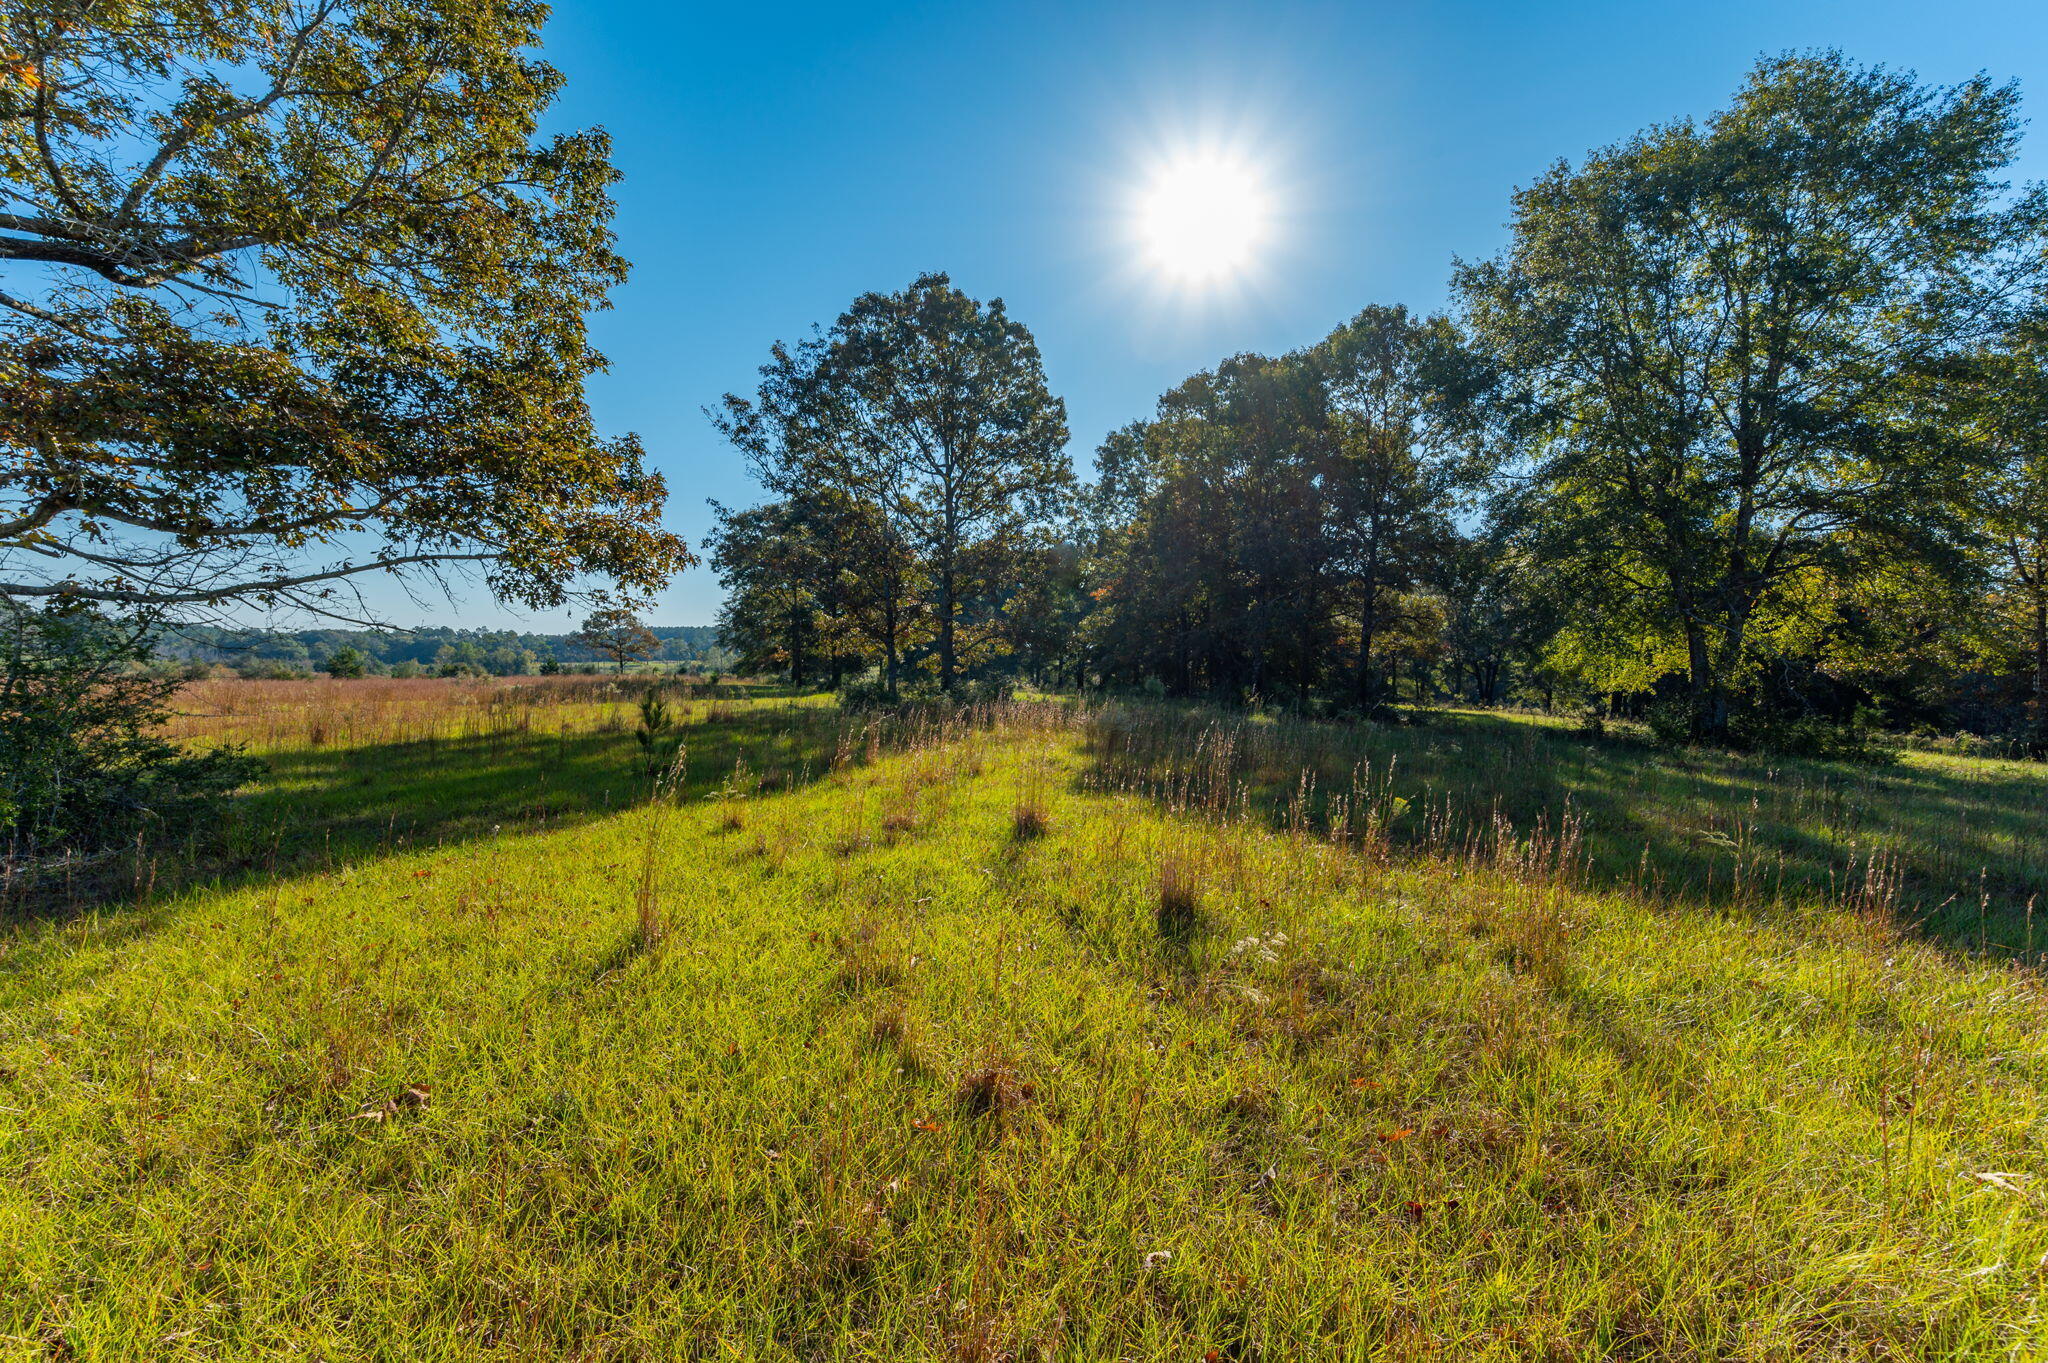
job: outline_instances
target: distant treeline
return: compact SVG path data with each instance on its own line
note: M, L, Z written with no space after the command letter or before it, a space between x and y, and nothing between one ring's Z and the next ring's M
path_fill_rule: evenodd
M599 666L605 658L579 641L578 635L438 627L406 631L315 629L295 631L189 626L156 638L154 656L168 662L225 667L252 676L298 675L318 671L399 675L526 675ZM721 646L716 626L650 626L660 645L648 661L721 670L732 666L733 654Z

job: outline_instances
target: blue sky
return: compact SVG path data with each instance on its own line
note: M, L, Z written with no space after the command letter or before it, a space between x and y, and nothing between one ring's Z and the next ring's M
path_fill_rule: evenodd
M2030 112L2048 123L2048 4L2030 3L1558 3L930 4L672 4L651 0L557 0L546 53L569 77L557 121L609 129L620 169L618 236L635 271L593 328L613 367L590 390L601 428L637 431L671 486L670 522L697 544L709 521L706 498L744 504L756 496L740 460L714 434L700 410L729 390L748 391L770 344L831 320L860 291L901 288L922 270L943 269L975 297L1001 296L1038 337L1052 389L1066 399L1079 466L1107 430L1147 414L1164 388L1231 353L1307 344L1370 301L1442 307L1451 258L1489 255L1502 243L1511 190L1548 166L1652 123L1720 108L1760 54L1823 46L1949 84L1979 72L2020 82ZM1234 288L1184 295L1134 282L1127 195L1166 149L1219 136L1259 163L1274 189L1279 225L1254 274ZM657 624L709 623L720 599L715 578L701 567L679 578L650 616ZM514 615L477 596L432 613L433 621L559 629L567 615ZM2048 126L2032 134L2019 177L2048 180Z

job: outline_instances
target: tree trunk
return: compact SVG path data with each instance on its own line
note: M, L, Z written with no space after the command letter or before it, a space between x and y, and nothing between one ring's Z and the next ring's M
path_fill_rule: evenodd
M955 630L957 571L961 537L958 508L953 480L949 475L947 484L943 543L941 548L939 621L938 628L940 687L944 694L951 695L954 689L957 664ZM953 452L948 447L946 466L949 471L954 467Z
M1370 592L1361 603L1360 616L1360 641L1356 685L1357 701L1361 709L1370 710L1376 701L1375 673L1373 667L1373 647L1376 631L1376 592Z
M898 611L893 603L885 609L884 618L887 636L885 640L885 689L889 700L894 701L899 698L898 681Z
M2033 731L2030 749L2037 756L2048 756L2048 583L2044 583L2036 593L2034 604L2033 640L2034 646L2034 704Z
M941 574L941 587L939 619L939 647L940 687L943 692L950 695L954 689L956 663L955 644L955 581L952 563L949 559Z
M1696 621L1688 620L1685 626L1688 654L1688 737L1694 741L1717 741L1726 735L1726 705L1712 667L1705 628Z

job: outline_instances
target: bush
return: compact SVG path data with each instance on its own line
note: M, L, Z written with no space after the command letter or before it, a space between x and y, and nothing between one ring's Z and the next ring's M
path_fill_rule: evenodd
M1796 711L1751 700L1732 706L1726 742L1730 749L1788 757L1878 763L1896 761L1896 749L1884 741L1873 711L1859 707L1843 717ZM1652 703L1645 716L1654 739L1663 746L1680 747L1690 743L1689 710L1683 697Z
M844 680L838 689L838 701L842 710L856 712L885 709L901 702L889 696L885 680L878 676L868 675ZM906 691L903 699L909 699Z
M984 705L1005 704L1014 699L1015 682L1008 678L993 677L965 680L956 685L953 699L960 705Z
M905 705L931 705L948 704L966 706L1006 703L1014 697L1014 681L1004 678L984 678L959 681L950 697L941 692L929 673L915 672L900 681L897 697L891 699L884 680L875 672L842 681L838 690L840 708L847 711L871 711Z
M1897 749L1883 741L1874 713L1861 707L1842 720L1816 715L1788 715L1763 711L1738 712L1731 725L1731 737L1736 747L1782 756L1885 764L1897 760Z
M62 856L87 855L188 828L262 768L235 748L192 754L154 735L181 680L141 670L150 653L144 624L115 621L80 605L31 610L0 601L0 849L16 870Z

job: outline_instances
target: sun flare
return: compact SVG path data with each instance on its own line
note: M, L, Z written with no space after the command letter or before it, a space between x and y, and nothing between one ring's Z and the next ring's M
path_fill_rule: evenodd
M1251 267L1272 235L1275 207L1265 176L1246 158L1217 152L1180 153L1159 164L1136 196L1136 229L1147 267L1172 282L1187 287L1233 280Z

